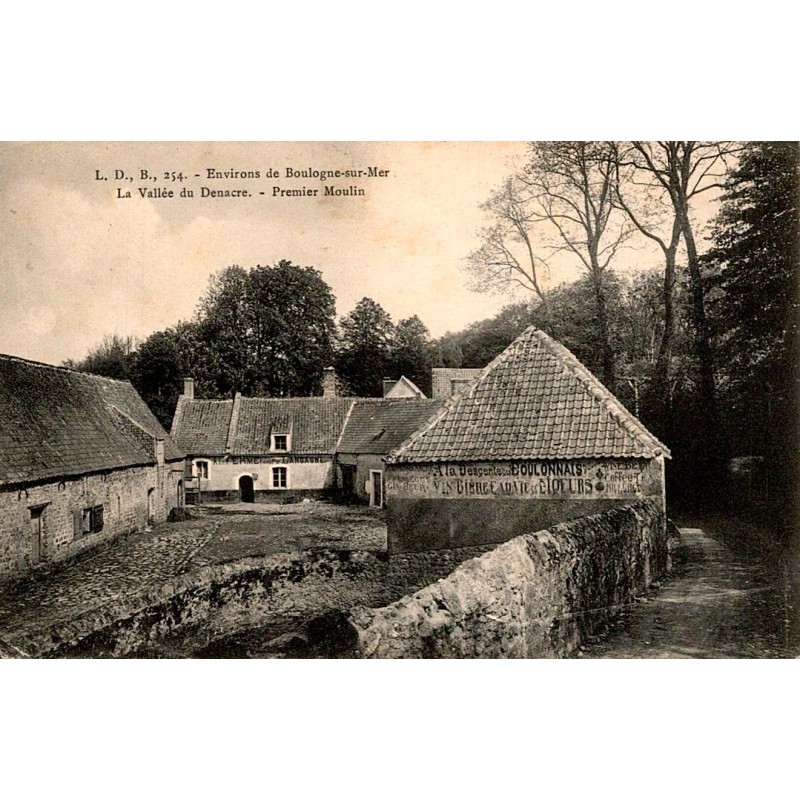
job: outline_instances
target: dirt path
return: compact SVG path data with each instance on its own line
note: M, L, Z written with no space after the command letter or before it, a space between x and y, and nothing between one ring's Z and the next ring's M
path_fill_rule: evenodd
M657 595L636 604L614 623L602 640L586 646L581 656L595 658L778 658L800 654L800 647L790 632L787 617L792 604L784 567L780 560L732 546L722 537L698 528L681 528L685 558Z

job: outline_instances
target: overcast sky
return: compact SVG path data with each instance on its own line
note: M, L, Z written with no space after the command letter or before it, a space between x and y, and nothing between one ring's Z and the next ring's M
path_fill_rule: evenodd
M211 274L233 263L246 267L286 260L318 268L336 296L338 315L346 314L364 295L378 301L396 321L417 313L434 337L495 314L509 299L470 292L462 267L483 221L479 205L525 152L523 143L252 143L242 144L66 143L0 144L0 254L3 260L0 293L0 352L52 363L81 358L108 333L142 337L191 316ZM352 179L286 178L286 170L369 169L387 170L387 176ZM193 190L194 198L144 199L139 188ZM245 188L254 195L248 198L201 198L203 186L213 190ZM260 179L208 179L207 171L259 171ZM365 196L324 197L324 186L364 189ZM274 188L318 190L316 195L274 197ZM182 172L188 179L182 182L164 182L164 172ZM269 168L281 175L278 180L264 177ZM569 265L553 279L570 278ZM159 180L139 180L143 169ZM116 169L125 172L124 180L115 180ZM130 200L116 197L130 190Z

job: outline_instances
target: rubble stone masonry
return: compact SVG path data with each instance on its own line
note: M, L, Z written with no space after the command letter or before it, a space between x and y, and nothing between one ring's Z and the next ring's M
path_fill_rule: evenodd
M148 523L148 505L152 502L152 520L157 523L165 521L171 509L178 504L178 481L183 478L183 462L168 463L162 466L133 467L0 491L0 581L20 576L41 564L62 560L89 548L127 533L144 529ZM85 509L102 509L102 525L100 529L86 531ZM99 528L99 514L95 514L94 527ZM152 489L152 500L147 499Z
M650 586L653 580L667 571L667 547L665 521L661 501L650 499L557 525L547 530L519 536L458 567L451 575L384 608L355 608L350 615L358 636L357 655L369 658L519 658L568 656L578 648L585 637Z

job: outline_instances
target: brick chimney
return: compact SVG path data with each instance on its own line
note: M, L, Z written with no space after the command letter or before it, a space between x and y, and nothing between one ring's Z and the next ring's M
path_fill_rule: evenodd
M184 382L183 395L188 399L194 399L194 380L191 378L184 378Z
M337 397L336 378L335 368L331 366L324 368L323 381L323 397L328 398Z
M386 397L387 395L397 383L397 381L389 378L383 378L383 396Z

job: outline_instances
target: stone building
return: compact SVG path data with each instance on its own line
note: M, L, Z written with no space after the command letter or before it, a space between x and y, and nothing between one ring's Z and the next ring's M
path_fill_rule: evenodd
M335 373L329 368L324 375L327 396L272 399L237 396L232 400L194 399L192 379L187 379L173 419L172 435L187 454L187 489L191 502L282 502L291 497L333 498L384 506L384 456L414 432L443 403L413 396L377 398L351 398L335 396Z
M193 502L281 502L288 496L322 497L331 493L335 486L334 455L352 400L333 396L334 374L325 372L329 395L321 397L276 399L243 397L238 392L232 400L194 399L193 381L186 378L184 392L179 399L172 425L172 437L187 454L187 489Z
M390 552L436 549L500 542L573 518L602 511L648 495L664 499L664 460L670 452L565 348L543 332L530 327L483 370L475 381L451 398L424 426L386 457L386 497Z
M59 561L99 543L165 520L172 508L183 505L183 455L129 382L111 379L0 354L0 580L20 576L46 562Z
M387 398L381 399L358 399L354 401L336 449L336 457L342 500L368 502L370 506L384 506L384 457L409 437L443 405L442 401L407 398Z

